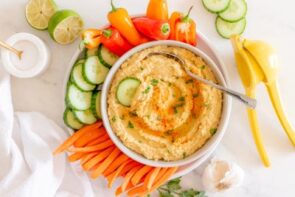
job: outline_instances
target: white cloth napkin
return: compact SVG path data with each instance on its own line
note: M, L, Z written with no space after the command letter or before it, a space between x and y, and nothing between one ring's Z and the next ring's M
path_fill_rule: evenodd
M3 197L9 196L14 197L31 197L76 196L85 196L89 197L94 196L90 181L86 175L79 168L74 165L71 169L63 154L53 158L52 151L67 138L66 133L52 121L48 119L39 113L31 112L20 112L14 113L11 98L10 81L10 77L0 64L0 196Z

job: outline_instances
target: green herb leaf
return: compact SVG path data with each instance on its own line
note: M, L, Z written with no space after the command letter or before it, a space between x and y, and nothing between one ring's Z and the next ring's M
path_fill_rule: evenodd
M176 191L180 189L181 189L181 188L180 184L181 180L180 178L175 178L177 179L174 179L168 182L167 185L168 190L172 192L172 191Z
M193 189L187 189L189 190L185 190L181 192L179 196L182 197L198 197L198 196L200 192Z
M151 81L151 85L156 86L157 85L159 81L156 79L152 79Z
M183 159L187 157L186 152L183 152Z
M180 96L178 100L181 101L185 101L185 97L182 96L181 98Z
M204 70L206 67L206 65L203 65L199 68L202 70Z
M211 135L213 135L217 132L217 128L211 128L210 131Z
M116 117L114 115L111 120L114 122L116 121Z
M173 195L167 192L165 192L159 191L159 196L162 197L175 197Z
M196 92L194 95L193 93L193 98L195 98L199 96L198 92L197 94Z
M144 91L143 93L147 94L150 90L151 88L149 85Z
M134 128L134 126L129 120L127 127L130 128Z
M137 117L137 113L135 111L131 111L130 110L129 115L133 117Z

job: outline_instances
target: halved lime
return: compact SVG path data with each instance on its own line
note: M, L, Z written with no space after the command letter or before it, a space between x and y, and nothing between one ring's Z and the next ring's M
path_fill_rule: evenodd
M77 38L78 38L83 29L83 22L79 14L71 10L60 10L55 13L51 18L49 22L48 29L50 35L57 43L62 44L68 44L72 42Z
M41 30L47 29L49 20L53 16L57 9L57 7L53 0L30 0L26 6L26 18L28 22L32 27L36 29Z

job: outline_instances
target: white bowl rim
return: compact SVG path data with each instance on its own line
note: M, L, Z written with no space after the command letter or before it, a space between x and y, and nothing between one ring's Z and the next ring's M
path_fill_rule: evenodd
M231 108L231 100L228 95L224 94L223 99L223 109L221 119L216 134L208 140L204 146L194 153L186 158L181 160L173 161L162 161L150 160L126 147L120 139L116 135L111 128L110 123L107 112L107 96L113 77L124 61L137 52L150 47L160 45L164 45L181 47L189 50L193 52L203 58L212 69L218 79L219 83L224 86L228 86L226 82L223 75L218 67L212 59L201 50L197 48L187 44L181 42L169 40L165 40L161 41L154 41L143 44L136 47L132 49L123 55L112 67L104 82L102 90L101 99L101 107L102 119L105 127L111 139L118 148L124 153L131 158L137 161L146 165L157 167L172 167L185 165L191 163L196 160L199 159L207 153L210 148L215 147L219 144L223 136L229 120Z

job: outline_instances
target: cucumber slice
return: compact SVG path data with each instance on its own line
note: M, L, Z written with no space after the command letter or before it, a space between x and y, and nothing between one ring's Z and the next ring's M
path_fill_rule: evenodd
M100 45L98 55L99 59L104 66L105 64L105 66L110 68L118 59L119 57L113 53L108 50L107 48L102 45Z
M247 12L247 4L245 0L231 0L228 8L225 10L219 13L219 16L224 20L230 22L236 22L240 20L245 17L245 16Z
M130 106L132 102L133 97L135 94L137 89L140 85L141 83L139 79L131 77L126 77L128 78L123 79L119 84L117 88L116 95L117 99L120 103L121 104L125 106Z
M67 105L71 108L77 110L86 110L90 108L91 104L91 102L92 92L84 92L80 90L77 86L72 83L71 82L68 86L66 98Z
M225 10L229 7L230 3L231 0L202 0L202 2L204 6L209 12L216 13L221 12Z
M83 74L83 64L81 63L77 64L76 64L73 69L71 75L71 80L80 90L85 91L91 91L95 89L97 87L94 85L89 83L84 79Z
M108 68L103 65L102 65L97 56L92 56L87 58L85 63L83 67L83 75L87 82L91 83L92 84L99 84L103 83L109 71L109 68Z
M82 123L87 124L92 124L96 122L97 121L96 117L95 117L90 109L82 111L77 110L73 110L73 113L76 118Z
M235 22L228 22L219 17L216 18L216 23L215 23L217 31L219 34L221 36L228 39L229 38L233 35L239 35L243 33L245 29L246 25L246 20L247 19L243 18L239 21Z
M92 112L96 118L100 119L102 118L101 113L101 109L100 105L101 99L101 91L97 91L93 93L92 97L91 108Z
M86 52L86 56L87 58L93 56L97 56L98 54L98 48L94 48L92 49L87 49Z
M76 119L73 113L70 109L67 108L64 113L63 120L64 118L64 123L69 127L75 130L77 130L83 127L83 125L80 121Z

